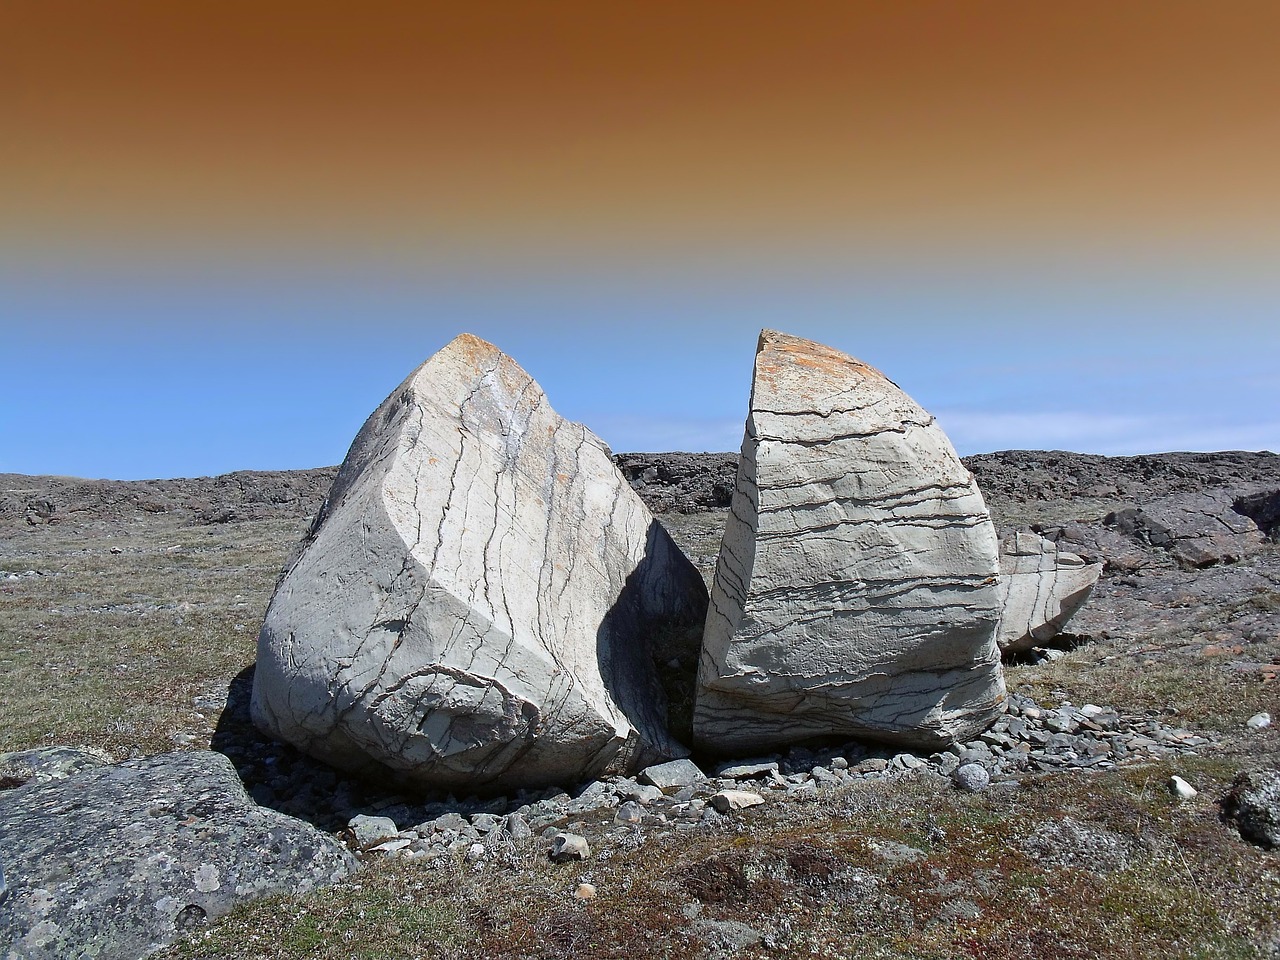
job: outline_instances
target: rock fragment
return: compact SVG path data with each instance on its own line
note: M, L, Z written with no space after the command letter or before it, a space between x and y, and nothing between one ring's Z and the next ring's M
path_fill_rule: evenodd
M696 744L707 751L741 755L827 735L867 737L933 749L975 736L1003 710L1005 692L996 635L999 619L998 542L980 492L934 420L877 370L829 347L764 330L757 350L751 401L736 487L716 570L701 656L693 727Z
M579 835L570 833L558 833L552 840L550 851L550 858L555 862L581 861L589 858L591 854L590 846L585 838Z
M1235 779L1229 792L1223 802L1223 811L1227 818L1233 821L1243 838L1268 849L1280 849L1280 770L1242 771Z
M663 790L688 786L707 779L699 767L690 760L682 758L668 762L647 767L640 774L641 781Z
M973 762L961 764L952 774L952 780L960 788L968 792L980 792L987 789L991 781L989 772L983 765Z
M720 813L727 813L744 809L765 803L764 799L760 794L749 791L727 789L716 792L709 800L710 804Z
M1250 717L1246 722L1246 728L1252 731L1262 730L1270 726L1272 721L1270 713L1266 712L1260 712Z
M624 772L687 752L667 734L662 696L647 644L654 629L702 620L707 596L701 578L613 465L607 446L590 431L557 415L532 377L491 344L463 334L422 365L373 413L356 438L319 516L277 587L262 628L252 701L253 720L265 732L333 765L364 775L383 775L413 787L482 790L572 782L609 772Z
M1198 795L1199 791L1197 790L1183 778L1174 774L1169 780L1168 785L1170 793L1176 798L1180 800L1187 800L1192 799Z
M1087 599L1102 571L1102 563L1087 563L1076 555L1059 549L1056 543L1028 531L1009 536L1002 542L999 596L1002 613L998 642L1003 653L1017 653L1053 639Z

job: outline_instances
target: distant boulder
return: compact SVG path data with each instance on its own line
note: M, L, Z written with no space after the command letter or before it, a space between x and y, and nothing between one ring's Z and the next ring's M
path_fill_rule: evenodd
M1001 650L1006 653L1017 653L1053 639L1088 598L1102 571L1102 563L1087 563L1077 555L1059 549L1058 545L1035 534L1023 532L1011 535L1002 542L1000 585L1002 616L998 640Z
M277 587L261 631L251 713L260 729L336 766L417 787L482 790L575 782L687 754L666 732L664 701L648 646L653 632L702 622L708 597L700 576L615 467L607 446L588 429L559 417L534 379L491 344L463 334L422 365L373 413L356 438L317 520Z
M721 753L757 753L817 736L868 737L933 749L978 734L1004 710L1005 690L996 633L1000 616L998 542L980 492L933 418L877 370L829 347L767 330L758 343L750 407L736 487L714 579L698 680L693 733L700 748Z

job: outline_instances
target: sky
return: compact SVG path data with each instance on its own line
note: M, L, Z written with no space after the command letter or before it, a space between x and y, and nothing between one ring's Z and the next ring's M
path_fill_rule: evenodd
M135 479L336 464L366 416L418 364L463 330L495 342L536 377L559 412L587 424L617 450L736 450L742 436L756 336L764 326L828 343L878 367L937 417L961 453L1028 447L1124 454L1181 449L1280 449L1280 109L1280 6L1266 2L796 2L298 3L275 0L8 0L0 58L0 471Z

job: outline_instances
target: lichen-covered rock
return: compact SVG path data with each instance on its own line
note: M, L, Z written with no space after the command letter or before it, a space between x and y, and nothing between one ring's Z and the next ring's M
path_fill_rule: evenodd
M735 492L714 579L700 665L694 721L695 741L707 751L745 754L820 736L861 736L932 748L972 737L989 725L1004 707L1005 692L996 635L999 615L997 538L979 490L935 421L880 372L836 350L766 330L757 350L751 403Z
M649 651L650 634L678 623L701 623L707 592L699 575L614 466L607 446L586 428L559 417L531 377L495 346L463 334L422 365L376 410L361 430L307 539L276 589L261 632L252 701L253 719L262 730L320 759L357 773L389 776L408 786L481 790L571 782L634 769L687 752L666 733L663 699Z
M1280 770L1242 771L1235 779L1222 805L1224 814L1235 823L1242 837L1265 848L1280 849Z
M102 751L91 748L58 745L0 754L0 777L9 776L24 782L42 782L65 779L83 771L112 763L112 758Z
M9 890L0 907L0 956L14 960L65 960L72 957L125 960L144 956L194 926L228 912L235 905L270 894L301 892L342 879L356 869L356 861L342 846L307 823L254 805L226 757L209 751L165 755L85 770L64 779L31 784L0 794L0 854Z
M1102 571L1102 563L1087 563L1077 555L1059 549L1056 543L1032 533L1015 533L1003 541L1001 550L1000 599L1003 613L998 637L999 648L1006 653L1020 652L1050 640L1059 634L1066 623L1086 601Z

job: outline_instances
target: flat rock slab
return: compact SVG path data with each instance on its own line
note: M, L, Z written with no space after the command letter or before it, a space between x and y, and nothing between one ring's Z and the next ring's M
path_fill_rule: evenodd
M558 416L540 387L515 361L481 339L462 334L411 374L371 416L355 439L311 532L275 590L260 636L251 712L259 729L337 767L413 787L492 791L572 782L635 770L688 752L667 733L663 696L650 650L651 635L702 623L707 593L701 577L615 467L607 446L585 427Z
M706 779L705 773L692 761L683 758L647 767L640 773L639 778L642 782L664 790L693 785Z
M347 849L308 824L253 804L228 759L206 751L170 754L87 770L66 779L33 784L0 793L0 856L9 890L0 908L0 954L8 960L63 960L81 956L104 960L134 960L177 938L186 930L225 913L238 904L271 894L302 892L343 879L358 867Z
M816 737L866 737L933 749L980 734L1003 710L1005 691L996 634L1000 617L998 541L980 492L934 419L877 370L829 347L767 330L760 337L737 484L716 569L703 643L693 724L695 743L706 751L734 755L762 752Z
M1077 555L1060 549L1056 543L1028 531L1008 536L1001 544L1000 597L1003 611L998 640L1001 650L1006 653L1020 652L1053 639L1087 600L1102 571L1102 563L1087 563Z
M40 783L68 778L86 770L110 764L113 759L99 750L61 745L0 754L0 775L8 775L27 782Z

